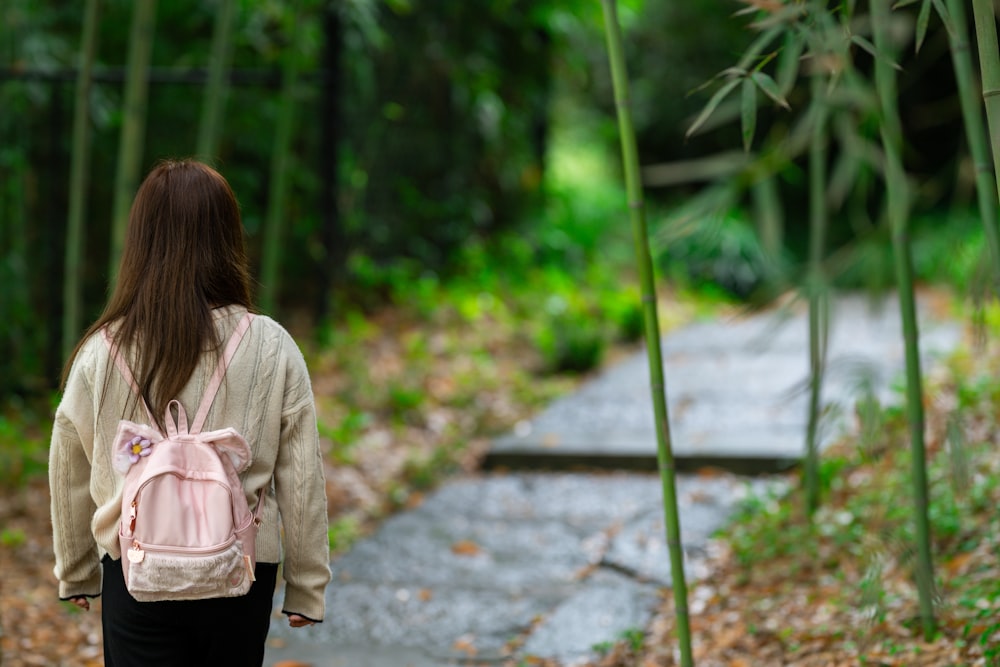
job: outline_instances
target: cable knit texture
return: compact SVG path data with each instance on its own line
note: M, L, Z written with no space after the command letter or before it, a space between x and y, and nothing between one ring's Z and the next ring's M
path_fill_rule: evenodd
M253 508L259 488L265 489L256 548L258 562L283 562L283 576L286 582L284 611L322 621L325 612L324 591L330 579L325 478L310 380L304 359L293 339L276 321L264 316L256 316L234 357L205 424L204 431L232 427L242 434L252 449L253 462L241 478L248 502ZM50 452L51 509L59 595L63 599L81 595L94 596L101 594L100 558L106 553L121 558L118 535L123 478L112 466L113 443L119 420L149 421L141 404L129 399L132 391L109 357L108 349L99 335L87 340L76 358L55 417ZM196 410L217 362L216 352L207 352L178 399L190 415ZM246 310L236 306L213 311L220 339L226 342Z

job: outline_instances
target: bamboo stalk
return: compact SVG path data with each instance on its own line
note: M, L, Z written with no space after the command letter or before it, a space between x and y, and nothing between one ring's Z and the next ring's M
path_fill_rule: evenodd
M150 64L156 11L156 0L135 0L129 39L128 67L123 103L124 115L120 139L115 187L111 245L109 261L109 283L113 284L117 278L118 264L122 250L131 202L138 184L143 154L148 92L148 73Z
M997 165L1000 160L1000 50L998 44L996 21L992 0L973 0L973 6L982 83L982 90L986 111L997 190L1000 194L1000 169Z
M807 511L811 517L819 505L819 449L817 437L821 406L822 383L825 370L826 342L828 330L828 313L823 264L828 218L826 191L827 179L827 125L826 78L821 71L811 75L812 111L813 117L809 153L809 208L810 212L809 265L807 284L809 311L809 338L810 392L807 420L805 472L803 479Z
M80 49L80 68L77 76L70 174L69 209L67 224L63 294L62 350L64 358L68 357L81 332L83 288L82 272L83 232L87 202L88 171L91 143L89 101L93 63L97 46L98 32L99 0L87 0Z
M783 238L784 217L777 185L777 176L771 172L762 176L752 185L751 192L757 225L757 231L761 240L761 244L770 262L775 264L779 261L782 252Z
M984 124L982 107L977 97L974 69L971 56L965 5L965 0L947 0L947 7L952 19L953 29L948 31L953 65L955 72L966 138L975 168L977 201L987 243L992 270L991 293L1000 293L1000 233L997 209L998 197L993 165L990 158ZM998 55L994 52L994 63Z
M885 158L888 211L894 249L894 259L905 347L907 413L910 430L913 474L913 494L917 560L916 576L922 627L925 640L931 641L936 628L933 599L934 578L931 553L929 524L922 382L919 352L919 339L914 295L912 257L908 234L908 198L906 178L902 162L902 129L896 104L898 98L895 74L892 62L893 52L890 41L890 0L871 0L871 18L876 50L880 56L875 59L875 80L881 113L880 132Z
M283 231L288 188L288 173L291 160L291 144L293 139L298 71L298 57L294 51L296 28L300 17L296 12L292 18L294 23L288 51L284 54L282 95L278 111L272 155L267 217L265 222L261 276L260 304L265 313L274 313L280 286L278 269L283 249Z
M5 155L0 160L0 272L0 341L4 351L0 356L0 396L23 388L24 378L37 375L42 353L42 340L34 334L43 326L31 297L33 256L31 252L28 191L32 174L25 111L29 106L22 91L13 92L12 86L0 86L0 142L5 148ZM23 41L31 26L9 3L0 3L0 59L8 68L24 57Z
M672 450L661 347L655 283L646 224L635 134L631 116L629 90L621 33L617 15L616 0L602 0L608 53L612 75L630 216L633 232L636 256L640 274L647 352L658 447L658 461L663 493L667 544L670 558L677 630L682 667L693 667L686 583L677 503L676 472Z
M229 88L227 74L230 67L232 52L232 41L231 36L235 13L235 0L219 0L219 6L214 25L208 76L205 88L205 95L199 127L196 154L202 159L212 161L218 157L220 134L219 130L221 118Z

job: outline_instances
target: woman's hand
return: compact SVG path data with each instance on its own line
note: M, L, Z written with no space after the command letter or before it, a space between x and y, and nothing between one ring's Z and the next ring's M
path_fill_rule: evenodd
M305 627L310 626L316 623L298 614L289 614L288 617L289 623L291 627Z
M79 608L85 611L90 611L90 605L89 601L86 597L82 596L77 596L79 597L74 597L69 600L71 602Z

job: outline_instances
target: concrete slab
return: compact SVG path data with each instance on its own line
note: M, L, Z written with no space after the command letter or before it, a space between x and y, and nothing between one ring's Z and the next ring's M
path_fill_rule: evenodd
M617 639L623 630L643 627L669 574L663 532L661 483L657 476L645 474L515 474L453 480L437 491L420 507L397 516L332 564L335 579L329 590L327 622L308 629L289 629L282 619L274 623L264 665L295 659L317 667L351 664L389 667L494 664L508 658L518 661L532 655L570 660L590 654L593 645ZM697 569L709 534L726 519L751 486L767 484L729 476L684 475L677 482L688 568Z
M644 631L660 599L658 588L611 571L603 570L591 577L572 595L565 600L532 632L519 653L526 657L533 656L559 660L564 666L585 663L594 657L595 647L602 642L620 638L628 630Z
M662 342L673 453L681 470L712 464L740 472L778 471L796 463L804 448L808 399L808 323L805 305L724 321L695 324L667 335ZM571 395L558 400L532 420L524 422L494 442L486 462L488 468L524 468L547 469L585 466L655 469L657 445L649 389L648 362L644 351L613 367ZM903 373L904 354L898 305L893 297L874 303L866 296L847 295L837 299L832 310L828 368L822 399L829 412L824 444L853 425L841 415L849 414L862 386L871 385L883 403L902 400L890 385ZM935 319L927 306L918 302L922 354L926 362L955 348L962 338L959 324Z

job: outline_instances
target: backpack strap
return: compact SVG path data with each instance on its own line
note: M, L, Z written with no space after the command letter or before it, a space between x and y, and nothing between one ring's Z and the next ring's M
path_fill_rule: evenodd
M114 342L106 326L101 329L102 336L119 371L130 386L145 410L149 424L155 426L156 422L148 405L145 400L130 368L121 354L120 346Z
M220 388L227 369L241 342L250 325L253 315L247 311L241 319L229 340L224 352L219 358L219 362L209 383L190 429L190 433L195 434L200 433L211 407Z

